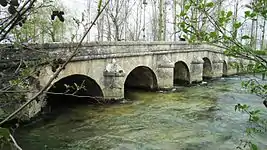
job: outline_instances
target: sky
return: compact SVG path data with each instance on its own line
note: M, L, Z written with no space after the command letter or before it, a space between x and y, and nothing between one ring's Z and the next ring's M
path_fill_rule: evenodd
M82 14L87 8L88 2L91 2L92 5L91 8L95 8L97 5L98 0L59 0L70 10L69 15L74 16L78 18L81 18ZM173 33L173 24L172 26L173 19L172 4L172 0L165 0L170 2L170 4L167 8L167 32L172 33ZM152 28L151 24L152 8L151 4L153 0L147 0L148 4L147 6L146 21L146 32L148 33L152 32L151 29ZM246 4L251 0L238 0L240 4L239 5L239 15L244 13L244 4ZM227 5L225 7L233 10L234 4L236 0L226 0ZM95 30L91 31L95 33L93 33L90 34L90 39L94 39L96 33ZM132 19L131 21L134 25L135 20L130 17ZM135 10L136 9L133 9L132 14L136 13ZM94 16L95 15L92 15L92 19ZM167 38L171 39L171 37L166 38L169 39ZM131 1L135 1L133 0L128 0ZM143 20L142 18L141 22Z
M91 2L91 6L92 10L91 20L93 19L96 14L96 10L97 4L99 0L58 0L69 10L65 12L65 16L67 16L71 18L76 18L80 20L81 20L82 16L82 14L87 8L89 2ZM167 40L170 40L169 41L173 39L173 19L174 15L172 11L172 4L173 0L165 0L169 2L169 4L167 7ZM147 0L148 4L146 10L146 20L145 25L146 29L146 33L150 35L152 34L152 4L153 0ZM132 31L133 30L136 20L137 5L132 7L131 15L129 18L130 27L132 27ZM239 15L244 13L244 4L246 4L251 0L238 0L240 4L239 7ZM90 33L90 37L86 39L88 39L92 41L96 40L97 35L97 31L96 26L95 26ZM227 5L224 7L233 10L234 4L236 0L226 0ZM83 34L84 30L81 26L78 31L78 32L80 36ZM146 41L147 40L153 40L151 37L147 37ZM141 0L129 0L130 2L139 1ZM250 30L249 25L245 28L249 31ZM140 12L142 13L141 16L143 15L143 11L139 9ZM141 19L141 24L143 24L143 19ZM239 19L241 18L240 16Z
M81 14L86 8L87 4L87 0L60 0L65 6L72 10L73 13Z

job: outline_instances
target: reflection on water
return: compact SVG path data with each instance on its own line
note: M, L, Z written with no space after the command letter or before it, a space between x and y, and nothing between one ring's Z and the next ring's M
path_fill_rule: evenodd
M206 86L199 86L180 88L175 92L136 92L128 93L129 98L134 101L129 103L104 106L76 106L62 112L47 120L40 121L34 124L23 127L17 133L17 137L20 144L25 150L89 150L99 149L126 150L134 150L138 149L145 150L223 150L232 150L240 143L240 139L245 138L244 133L247 123L248 116L234 111L234 105L238 103L245 103L260 109L264 110L261 99L242 90L239 78L228 78L210 83ZM263 149L267 149L266 140L267 135L260 135L254 138Z

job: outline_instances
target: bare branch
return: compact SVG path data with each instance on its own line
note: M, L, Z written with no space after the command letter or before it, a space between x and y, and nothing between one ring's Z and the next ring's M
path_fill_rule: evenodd
M99 11L93 22L83 36L78 44L75 49L69 57L64 64L62 64L49 80L45 86L36 94L25 103L3 120L0 122L0 126L4 123L12 118L16 115L28 105L37 98L45 92L47 92L48 88L51 87L51 84L54 80L59 74L67 65L77 54L82 43L86 37L87 35L95 24L99 17L105 9L109 3L110 1L111 0L107 0L107 1L101 10L102 11Z
M22 150L22 149L17 143L14 137L10 134L9 135L10 139L11 139L14 144L14 145L18 150Z

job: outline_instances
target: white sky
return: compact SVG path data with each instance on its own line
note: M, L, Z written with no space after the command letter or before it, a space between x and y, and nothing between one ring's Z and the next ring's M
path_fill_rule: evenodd
M69 15L74 16L79 19L81 19L82 13L83 12L87 9L87 6L88 2L91 2L93 6L90 7L92 8L96 8L98 1L99 0L60 0L70 11L71 12L66 12L66 15ZM167 25L167 32L172 33L173 31L173 25L171 24L173 21L172 2L172 0L167 0L165 1L170 1L170 5L168 6L167 7L167 22L169 22ZM223 7L228 7L228 8L233 10L233 9L235 2L235 1L239 1L239 15L244 14L244 4L246 4L250 2L252 0L226 0L228 4L229 5ZM151 6L152 0L147 0L148 4L147 6L146 21L146 31L147 33L151 33L151 18L152 10L151 12L152 7ZM93 29L92 33L90 35L90 39L93 40L96 36L96 29ZM133 6L133 10L132 14L135 14L136 12L135 6ZM133 17L130 17L132 23L134 24L135 21ZM92 18L94 18L94 12L92 12ZM166 38L170 40L170 35ZM128 0L131 1L136 1L134 0ZM251 25L248 25L248 29L249 27Z

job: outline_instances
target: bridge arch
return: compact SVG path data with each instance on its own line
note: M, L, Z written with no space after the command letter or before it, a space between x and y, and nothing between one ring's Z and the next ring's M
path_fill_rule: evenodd
M173 81L174 79L173 83L174 81L174 85L186 85L190 84L190 74L189 69L186 63L182 61L179 61L175 63L174 72Z
M203 64L203 75L202 73L203 80L212 78L212 64L209 58L205 57L203 59L204 63Z
M228 67L226 61L224 59L223 64L223 76L227 76L228 74Z
M58 107L75 104L94 103L98 100L104 98L103 93L100 87L97 82L93 79L85 75L79 74L73 74L75 75L70 75L63 78L62 78L53 84L47 93L47 105L51 107Z
M150 90L154 90L158 88L158 83L156 75L152 69L146 66L139 66L133 69L133 70L129 72L124 82L124 89L141 89Z

